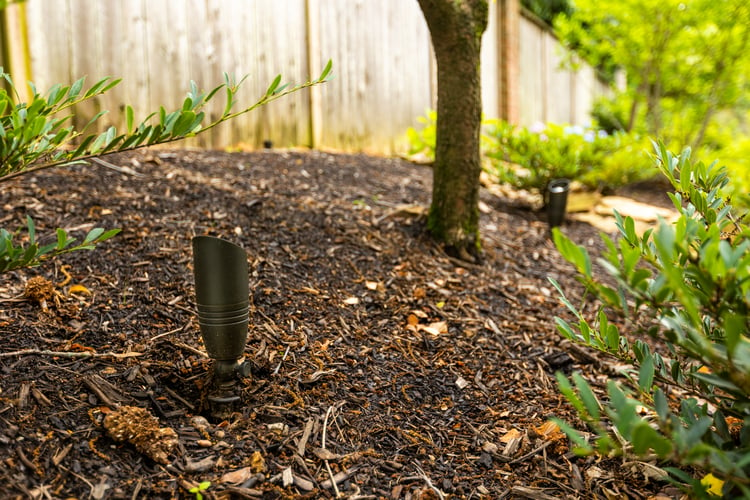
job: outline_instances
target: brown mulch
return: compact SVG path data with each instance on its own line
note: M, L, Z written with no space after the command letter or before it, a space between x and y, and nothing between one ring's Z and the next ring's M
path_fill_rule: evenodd
M208 480L203 498L348 498L352 499L523 498L648 498L665 487L649 479L649 468L635 462L576 457L549 417L560 417L576 423L573 411L556 390L555 371L583 370L595 385L611 376L601 359L562 340L554 326L554 315L569 317L547 278L554 277L575 297L580 294L572 269L555 251L543 216L511 201L484 194L482 221L484 262L477 267L448 258L424 233L423 208L430 202L431 170L402 160L316 152L145 151L106 159L121 170L98 166L46 171L2 185L3 227L12 229L32 215L41 234L53 234L55 226L72 229L78 236L94 226L123 228L121 234L90 252L75 252L37 268L5 273L0 279L0 474L2 498L196 498L189 490ZM253 368L252 376L238 381L243 401L222 418L213 418L205 401L211 364L202 346L194 302L191 238L197 235L219 236L248 250L251 316L246 355ZM576 242L597 247L597 229L572 221L563 228ZM54 285L40 296L23 296L28 283Z

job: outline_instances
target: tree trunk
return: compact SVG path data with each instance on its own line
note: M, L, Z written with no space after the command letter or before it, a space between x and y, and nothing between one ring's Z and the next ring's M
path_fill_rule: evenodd
M479 148L482 105L481 101L480 60L481 38L488 24L488 0L418 0L428 26L437 62L437 110L436 141L432 201L428 217L428 229L434 238L443 243L448 254L465 260L477 261L480 253L479 217L479 184L481 165Z

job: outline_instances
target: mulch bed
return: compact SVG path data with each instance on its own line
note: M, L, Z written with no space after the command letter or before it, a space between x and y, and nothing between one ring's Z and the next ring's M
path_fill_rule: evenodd
M546 278L555 277L575 298L581 294L572 269L554 250L543 215L511 201L484 194L482 221L484 263L473 266L450 258L424 234L424 210L430 200L431 170L402 160L317 152L235 153L155 150L107 158L118 169L96 166L47 171L6 183L0 195L4 228L20 227L28 214L37 221L39 234L53 234L55 226L70 228L78 235L95 226L122 228L122 233L92 251L69 254L39 267L4 274L0 285L0 479L4 498L196 498L189 490L208 480L203 498L348 498L352 499L521 498L648 498L665 486L648 480L648 467L621 459L579 458L571 453L567 439L547 420L556 416L576 423L574 413L556 390L555 371L583 370L595 385L611 376L606 362L562 340L554 328L554 315L569 316ZM243 402L216 419L206 401L212 365L203 348L195 310L191 240L197 234L224 237L248 250L251 317L246 353L253 375L237 382ZM563 228L576 242L596 247L598 230L573 221ZM48 296L34 299L23 295L31 279L54 287Z

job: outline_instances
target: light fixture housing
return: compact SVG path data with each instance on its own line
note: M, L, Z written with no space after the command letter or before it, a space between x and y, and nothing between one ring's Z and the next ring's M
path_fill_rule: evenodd
M213 369L214 389L209 396L209 400L216 403L230 403L241 399L237 394L236 385L237 376L249 376L249 365L242 360L247 340L249 321L249 292L247 255L244 249L228 241L219 238L207 236L197 236L192 239L197 314L203 342L208 354L214 361Z

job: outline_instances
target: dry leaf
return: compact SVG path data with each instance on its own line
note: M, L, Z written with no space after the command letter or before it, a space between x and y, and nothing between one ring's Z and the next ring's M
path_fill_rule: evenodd
M312 451L319 459L324 460L338 460L342 458L342 455L337 454L333 453L326 449L322 448L313 448Z
M514 428L504 434L500 439L501 442L506 443L519 438L520 437L522 437L522 433L517 429Z
M517 452L521 445L525 437L525 435L516 429L512 429L499 439L505 444L502 455L508 457L513 456Z
M552 441L556 441L565 438L565 434L561 432L559 426L555 423L551 421L547 421L539 426L534 428L535 432L542 437L548 440Z
M317 381L324 376L332 374L336 372L336 369L332 369L328 370L319 370L315 372L309 377L305 379L300 380L300 383L307 384L313 383Z
M70 286L70 287L68 291L68 294L73 294L80 293L88 295L92 295L92 293L89 289L82 285L78 284Z
M359 304L360 300L359 298L355 297L350 297L344 300L344 302L345 304L350 305L354 305Z
M447 333L448 329L447 326L447 322L441 321L442 322L437 322L426 325L420 325L417 329L424 331L436 336L442 334Z
M379 284L378 282L370 281L365 281L365 285L367 289L374 291L378 289Z
M594 480L609 476L602 469L596 466L592 466L585 471L585 474L588 480Z
M255 474L251 467L247 467L226 473L221 477L220 482L225 483L235 484L235 485L243 483Z

